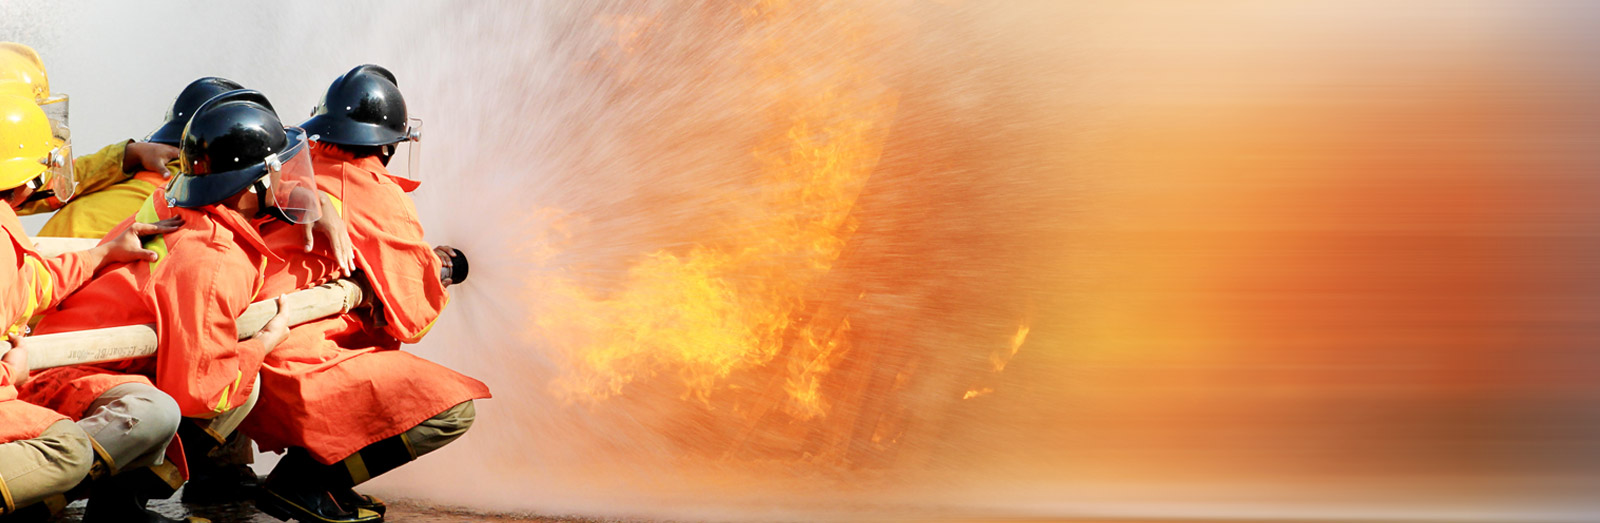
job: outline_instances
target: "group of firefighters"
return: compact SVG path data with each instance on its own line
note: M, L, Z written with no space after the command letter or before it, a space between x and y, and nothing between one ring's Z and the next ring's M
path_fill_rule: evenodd
M148 500L168 498L188 481L184 502L254 498L258 509L283 521L382 522L385 504L352 488L441 447L465 433L475 418L473 400L490 397L485 384L398 349L425 336L450 298L446 288L465 274L459 250L428 245L409 195L419 184L387 170L398 146L421 139L420 121L410 118L393 73L377 65L360 65L334 80L308 119L298 126L285 126L266 97L231 80L213 77L194 80L177 95L164 121L145 141L117 143L76 160L72 157L65 96L51 92L42 62L33 48L0 42L0 200L0 224L11 243L0 247L0 335L12 348L0 358L0 522L49 521L71 500L87 498L86 522L176 521L145 507ZM26 336L140 324L155 324L159 342L154 357L29 371ZM282 296L338 278L359 279L372 294L371 306L292 327L281 313L252 337L240 340L236 320L250 303ZM103 238L95 248L46 258L37 252L16 215L55 211L41 235ZM283 455L260 485L248 467L251 441L262 449Z

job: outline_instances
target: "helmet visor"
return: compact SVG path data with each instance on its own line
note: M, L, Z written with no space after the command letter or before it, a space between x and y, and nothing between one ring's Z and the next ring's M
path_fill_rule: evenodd
M59 94L41 101L39 105L46 115L51 127L53 137L57 142L57 146L44 161L47 167L43 185L62 203L71 199L75 193L77 182L74 175L70 130L68 125L69 109L69 95Z
M54 197L60 202L66 202L74 195L76 184L69 140L68 143L60 143L47 154L38 160L45 168L38 176L26 183L34 191L27 201L37 201Z
M394 144L389 169L391 174L415 181L421 181L421 152L422 120L418 118L408 118L406 139ZM402 165L396 165L393 159L402 157L402 153L407 161Z
M65 140L68 135L69 113L69 96L65 94L58 94L39 102L39 106L45 113L50 123L54 135L57 139Z
M279 209L291 223L309 223L320 218L320 201L314 175L308 141L304 131L296 127L288 127L287 132L289 145L281 152L268 157L266 161L268 172L265 178L270 195L269 204Z

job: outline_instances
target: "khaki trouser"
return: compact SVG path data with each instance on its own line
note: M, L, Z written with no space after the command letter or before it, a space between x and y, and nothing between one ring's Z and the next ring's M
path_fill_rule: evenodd
M61 420L51 425L36 438L0 444L0 495L4 496L6 504L14 508L21 508L43 500L47 497L61 494L75 486L87 475L93 462L93 451L87 435L79 426L68 420Z
M471 400L456 405L408 430L404 433L416 458L443 447L463 435L472 425L475 419L475 405Z
M111 475L145 466L161 464L167 448L177 431L181 415L178 404L168 395L151 385L140 383L127 383L112 388L91 403L85 415L77 424L105 451Z
M166 450L177 431L182 418L180 408L170 396L149 384L129 383L114 387L91 403L85 415L77 424L107 453L109 470L113 474L142 467L162 464ZM236 429L255 404L260 395L258 386L245 404L207 420L198 420L203 427L224 439Z
M348 471L352 486L357 485L414 459L437 450L459 438L470 428L475 419L475 405L470 400L454 406L402 433L399 439L403 444L403 450L389 445L388 439L370 446L345 459L342 466Z

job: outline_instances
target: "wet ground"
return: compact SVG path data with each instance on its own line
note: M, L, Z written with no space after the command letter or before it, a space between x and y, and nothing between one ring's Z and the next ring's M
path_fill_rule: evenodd
M883 514L873 517L861 517L859 521L909 521L951 523L966 523L1004 521L1017 522L1114 523L1236 523L1240 521L1291 523L1462 523L1450 518L1363 519L1314 517L1281 519L1256 517L1236 519L1198 518L1088 517L1078 518L1064 517L952 515L948 512L935 511L919 515L893 515ZM459 508L449 508L401 500L389 502L385 521L393 523L455 523L460 522L493 523L640 523L646 520L600 519L569 516L565 517L528 514L485 514ZM209 505L186 505L178 502L179 495L167 500L152 503L152 508L170 517L198 516L209 519L214 523L273 523L277 520L258 511L251 502ZM81 523L84 501L70 504L61 522ZM849 520L857 518L828 518L832 520Z
M496 523L525 522L552 523L556 522L573 523L596 523L603 520L575 518L548 517L529 515L500 515L478 514L467 511L439 508L401 501L391 503L384 521L399 523L449 523L472 522ZM253 504L248 502L219 505L182 505L175 496L169 500L152 503L152 507L170 517L197 516L210 519L214 523L274 523L278 521L256 510ZM62 522L80 523L84 502L70 504Z
M482 514L460 509L449 509L402 501L390 503L385 521L396 523L443 523L448 522L499 523L522 522L556 523L623 523L637 520L603 520L586 518L507 514ZM922 521L944 523L964 523L1001 521L1089 523L1224 523L1272 521L1283 523L1350 523L1349 519L1220 519L1081 518L999 517L877 517L863 521ZM214 523L273 523L277 520L255 510L253 504L247 502L227 505L187 506L179 503L175 499L153 503L153 508L171 517L196 516L208 518ZM1359 520L1364 523L1455 523L1451 520L1435 520L1423 518L1398 520ZM70 505L63 521L77 523L81 521L83 502Z

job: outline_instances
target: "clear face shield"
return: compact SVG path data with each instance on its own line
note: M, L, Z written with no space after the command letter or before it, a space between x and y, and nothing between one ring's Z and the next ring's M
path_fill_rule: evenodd
M40 160L47 168L38 181L35 191L40 191L43 197L54 196L62 202L70 200L75 193L77 183L73 170L73 158L68 124L69 108L69 95L61 94L46 99L39 104L50 122L53 137L58 145L47 158Z
M291 126L288 130L289 144L284 151L268 156L266 160L268 173L250 188L252 192L266 191L263 199L266 205L276 208L281 214L280 218L295 224L309 223L320 218L321 206L309 152L309 144L304 131Z
M385 152L391 153L390 160L388 167L391 174L415 181L420 181L421 165L420 161L422 130L422 120L418 118L408 118L407 135L405 140L386 147L392 147L393 149ZM403 165L397 165L392 159L403 157L407 159Z

